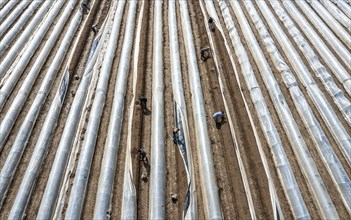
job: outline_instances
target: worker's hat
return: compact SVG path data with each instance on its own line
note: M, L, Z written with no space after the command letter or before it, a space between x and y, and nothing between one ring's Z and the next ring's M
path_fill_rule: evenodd
M178 132L179 130L179 128L175 128L174 127L173 132Z

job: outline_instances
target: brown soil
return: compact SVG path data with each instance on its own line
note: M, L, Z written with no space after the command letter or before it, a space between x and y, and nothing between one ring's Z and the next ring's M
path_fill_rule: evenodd
M148 159L150 158L151 146L151 119L152 115L143 115L139 104L134 111L135 115L133 123L133 127L139 127L139 139L134 140L136 144L132 145L136 154L132 155L133 161L133 170L135 166L134 179L137 192L137 219L148 219L149 201L149 181L143 181L141 178L143 174L148 174L148 170L139 159L137 152L138 148L143 148L147 154ZM151 1L145 1L144 10L145 17L143 17L143 26L141 36L139 61L138 68L137 97L142 95L148 98L147 108L152 112L151 106L152 94L152 53L153 43L152 39L153 35L154 3Z

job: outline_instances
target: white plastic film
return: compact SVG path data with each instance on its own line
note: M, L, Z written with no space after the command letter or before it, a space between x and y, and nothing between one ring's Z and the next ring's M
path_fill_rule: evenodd
M2 39L0 41L0 56L4 51L5 49L9 47L11 42L13 41L15 37L18 33L20 29L22 29L24 25L28 22L29 18L30 18L41 3L41 1L33 1L29 6L22 14L15 24L11 27L11 29L1 35ZM1 76L0 78L1 80Z
M72 0L66 8L55 27L49 38L46 42L44 47L24 81L16 96L1 123L2 126L0 132L0 150L5 142L18 116L21 111L24 104L25 103L38 76L41 72L40 71L51 51L63 29L65 24L71 13L77 0ZM0 110L2 109L16 84L20 76L24 69L22 68L15 68L14 70L0 90Z
M3 20L10 12L20 0L12 0L8 2L0 11L0 22L2 23Z
M119 33L125 1L119 1L117 8L114 13L113 25L109 40L106 49L106 53L103 60L95 93L88 122L84 139L80 153L78 164L73 184L65 217L67 219L79 219L81 215L87 187L93 157L102 114L106 97L108 85L112 69L114 59L117 48L117 44L119 37ZM116 111L123 113L123 104L127 81L129 62L129 58L131 51L133 36L134 24L136 5L137 1L130 1L125 33L123 45L117 74L114 98L118 100L123 97L119 105L113 105L112 112ZM101 204L110 202L111 198L105 198L102 200L97 200L100 206ZM120 129L117 128L113 130L116 140L119 140L118 135ZM108 176L113 187L113 180L112 175ZM123 116L116 116L117 120ZM110 136L106 138L108 143ZM106 218L106 211L104 211L105 216ZM116 146L119 144L116 141Z
M78 125L79 120L82 114L82 109L84 105L88 91L88 88L96 68L97 68L95 64L104 41L106 37L108 28L104 28L102 33L99 32L93 43L87 63L80 83L74 99L68 116L66 122L56 154L46 187L42 198L37 217L40 220L44 220L52 218L59 194L65 171L72 148L73 141ZM108 21L111 17L109 13L105 21Z
M351 139L349 134L348 134L333 110L331 106L309 73L308 69L301 60L297 52L280 26L270 21L275 18L272 16L274 15L266 13L264 18L269 20L268 24L271 28L279 43L282 47L287 55L287 57L291 63L293 68L300 79L302 83L321 115L337 143L340 147L344 155L347 162L351 165ZM279 2L275 0L269 0L273 7L275 4L279 4ZM266 6L262 2L258 2L258 6L262 7ZM268 10L262 10L265 12Z
M24 0L13 10L5 20L1 22L0 27L0 37L4 36L3 35L8 29L16 19L23 11L23 10L32 2L28 0ZM39 2L40 4L40 1L32 1L35 2ZM1 12L0 13L2 16Z
M304 1L295 1L299 6L309 20L318 31L320 35L324 38L335 52L339 55L341 59L348 68L351 69L351 58L349 50L348 50L326 25ZM291 16L300 27L302 31L306 34L307 38L313 43L317 42L315 38L319 38L318 34L314 32L310 24L306 21L305 16L300 13L295 6L292 0L283 0L283 4ZM320 55L327 61L320 51ZM317 49L319 46L316 45L315 48ZM346 45L350 47L351 45ZM331 54L333 53L328 53Z
M63 61L76 31L83 15L79 11L75 16L67 32L59 49L56 54L54 59L48 70L37 94L22 124L7 158L1 170L0 177L0 196L1 200L0 203L2 204L4 198L9 187L16 170L21 158L30 135L40 111L45 102L48 95L55 80L57 74Z
M45 35L49 29L60 10L63 5L64 5L65 1L59 0L53 6L44 19L41 24L35 32L33 36L29 42L28 41L28 37L33 34L33 29L36 25L38 21L36 18L41 18L41 12L37 12L35 17L31 22L29 26L25 29L21 36L11 48L0 65L0 79L6 74L7 70L9 70L7 74L11 74L13 68L17 68L24 69L44 38ZM19 59L18 62L14 62L16 58L20 53L24 49L22 55ZM28 42L29 43L23 49L23 46ZM50 4L49 0L47 2ZM11 65L13 67L10 69ZM45 6L46 1L44 5Z
M236 54L239 61L243 76L244 76L247 87L248 86L252 100L255 106L256 112L260 121L261 126L268 143L271 147L276 167L280 177L283 187L293 211L295 218L300 219L305 219L310 217L293 173L283 147L278 133L271 117L263 96L254 75L254 73L245 50L243 46L231 16L230 11L225 1L219 0L219 3L226 26L229 31L229 35L231 39Z
M329 0L321 0L321 2L328 11L332 14L334 18L340 22L344 27L350 31L351 31L351 20L339 9Z
M188 125L187 120L187 113L185 100L183 86L182 74L180 60L180 54L179 49L177 21L176 10L176 1L174 0L169 1L168 15L170 51L171 70L172 76L172 84L175 114L175 124L179 130L179 136L178 147L183 160L187 176L187 181L188 185L185 199L183 209L183 219L197 219L196 200L196 196L195 191L196 187L193 169L193 161L192 157Z
M154 17L153 53L152 79L152 110L151 133L151 152L150 163L151 167L150 176L149 203L149 219L164 219L166 216L166 177L165 154L165 134L164 123L164 93L163 70L163 21L162 12L163 0L154 1L155 6Z
M321 3L317 0L309 0L307 2L322 19L329 27L338 38L350 49L351 49L351 39L350 35L336 19L330 14L328 10L325 9ZM307 5L306 8L307 9L311 10ZM351 26L348 26L349 30L351 30ZM351 25L350 21L348 25Z

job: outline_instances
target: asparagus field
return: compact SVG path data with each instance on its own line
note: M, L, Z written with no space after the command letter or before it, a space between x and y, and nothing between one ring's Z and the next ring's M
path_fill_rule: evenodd
M351 4L348 0L86 0L0 0L0 219L262 219L351 219Z

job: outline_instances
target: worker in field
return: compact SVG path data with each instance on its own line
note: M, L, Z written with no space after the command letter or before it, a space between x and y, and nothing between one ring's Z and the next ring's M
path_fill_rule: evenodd
M82 5L83 11L85 14L88 14L90 10L89 4L86 2L82 2L81 7Z
M200 50L201 56L201 60L205 61L206 62L209 57L210 59L210 48L206 47L205 48L201 48Z
M139 160L143 162L145 169L145 173L144 171L141 177L141 179L145 182L149 181L148 180L148 178L150 174L150 165L148 161L148 158L144 149L142 148L141 147L138 151L139 156Z
M213 114L213 118L215 122L217 127L220 127L223 123L225 119L224 114L224 112L220 111L217 112Z
M143 96L139 96L140 106L141 104L142 110L145 114L147 111L147 98Z
M214 21L212 17L210 17L208 21L208 26L210 31L213 32L215 31Z
M179 133L179 128L175 127L173 130L173 141L176 145L178 143Z
M146 155L146 153L144 149L140 148L138 151L140 160L141 161L146 165L148 164L148 159Z

